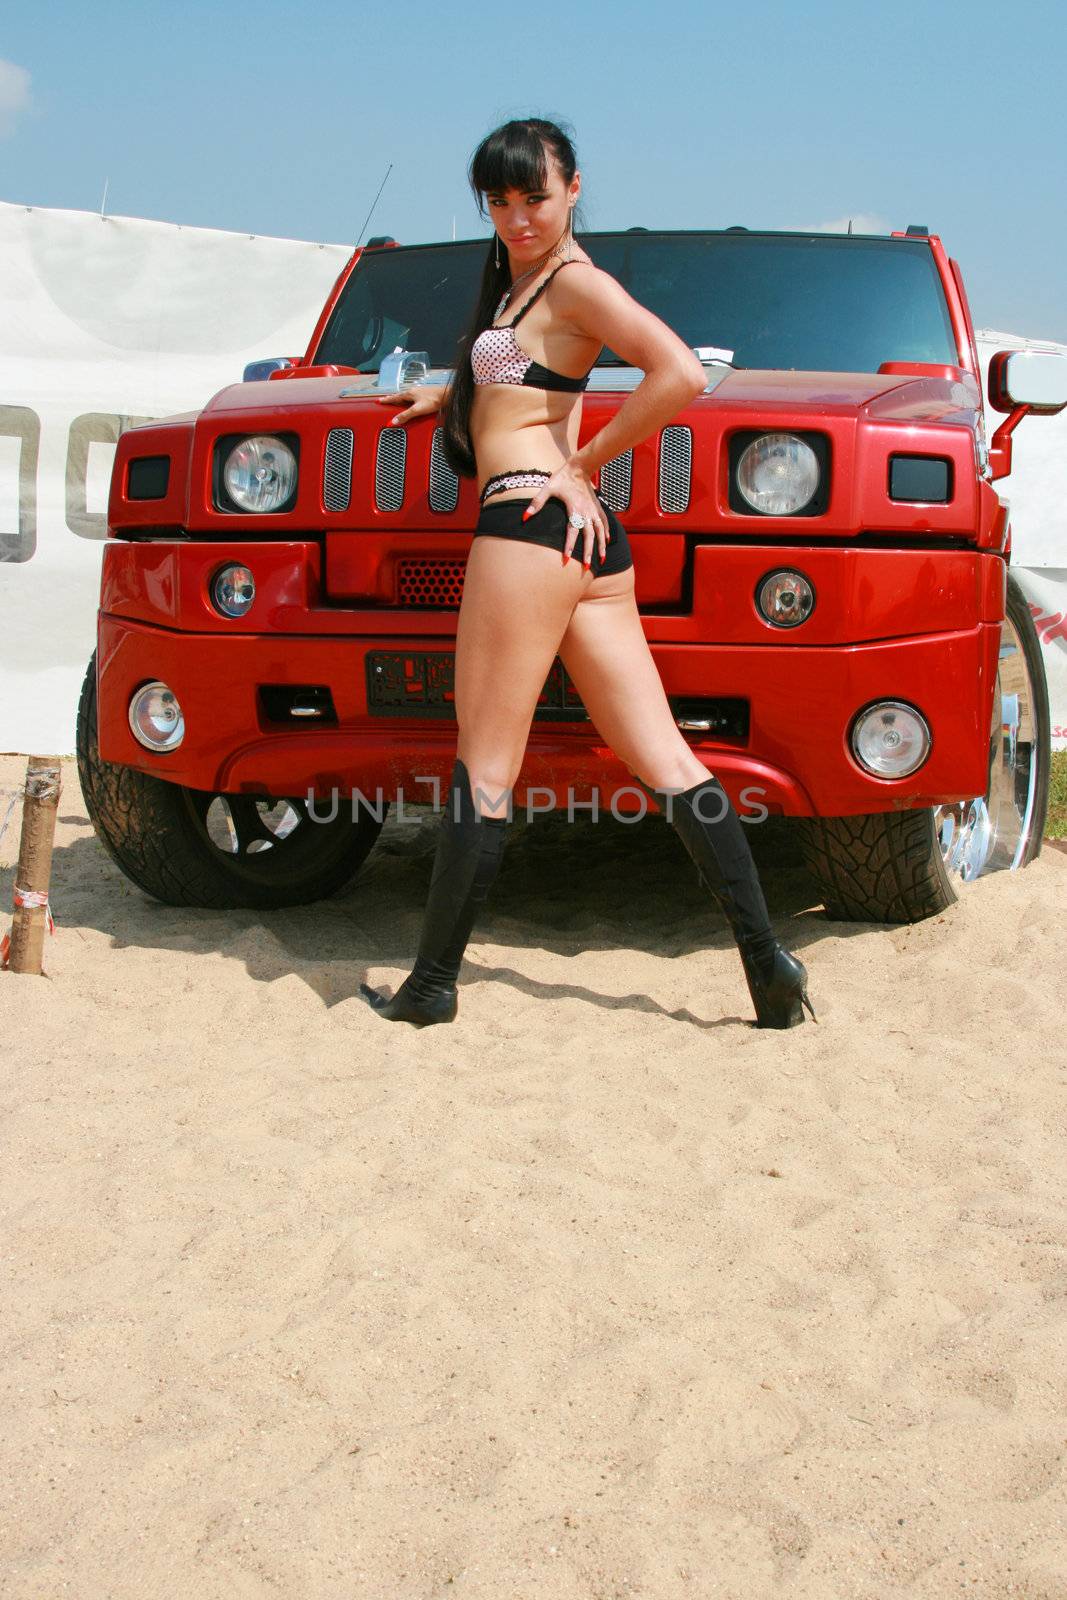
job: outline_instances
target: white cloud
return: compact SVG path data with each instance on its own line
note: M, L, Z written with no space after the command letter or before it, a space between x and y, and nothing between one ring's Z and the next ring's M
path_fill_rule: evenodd
M16 116L30 105L30 74L25 68L0 58L0 136L5 136L13 131Z
M851 221L852 232L860 234L887 234L893 230L891 224L876 214L858 212L831 220L803 226L795 231L808 232L847 233Z

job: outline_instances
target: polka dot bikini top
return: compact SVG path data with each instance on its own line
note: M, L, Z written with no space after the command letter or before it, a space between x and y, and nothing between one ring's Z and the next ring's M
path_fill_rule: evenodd
M510 322L499 327L490 327L479 334L471 349L471 364L475 382L479 385L495 383L528 386L544 390L581 392L587 387L590 373L577 378L558 373L536 362L521 349L512 330L548 286L557 272L570 262L562 262L543 282Z

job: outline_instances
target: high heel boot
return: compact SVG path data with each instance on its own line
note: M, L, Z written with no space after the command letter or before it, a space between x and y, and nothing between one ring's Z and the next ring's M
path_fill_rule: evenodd
M637 780L643 789L654 798L676 830L698 870L702 882L722 908L736 940L757 1018L757 1026L784 1029L804 1022L804 1006L817 1022L807 991L807 972L802 962L775 939L751 849L738 816L719 780L710 773L707 779L677 794L656 790Z
M449 798L439 824L438 840L418 951L413 970L389 1000L364 983L359 992L378 1013L389 1020L406 1021L418 1026L453 1021L459 1008L456 981L474 922L497 874L506 841L507 819L479 815L465 764L457 756L452 776Z

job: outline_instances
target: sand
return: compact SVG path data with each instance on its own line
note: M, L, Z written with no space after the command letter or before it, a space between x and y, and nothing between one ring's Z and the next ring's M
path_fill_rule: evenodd
M757 1029L726 927L666 823L515 822L489 912L468 950L455 1025L421 1031L383 1021L357 997L360 979L394 988L411 966L430 866L433 827L387 828L361 874L339 898L283 913L203 912L161 906L124 880L88 826L73 761L64 761L44 978L0 974L4 1041L2 1595L85 1597L559 1600L935 1597L1067 1597L1067 1187L1065 1183L1064 912L1067 856L1050 848L1027 871L981 879L943 917L901 928L828 921L780 837L757 843L776 929L807 962L818 1021L781 1034ZM0 900L10 908L19 812L0 847ZM2 757L0 788L20 786L25 758Z

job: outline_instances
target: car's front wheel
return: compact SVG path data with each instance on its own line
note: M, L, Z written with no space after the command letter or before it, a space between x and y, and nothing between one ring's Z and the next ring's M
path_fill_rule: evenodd
M94 653L82 686L77 719L76 748L79 777L89 816L100 841L128 879L156 898L170 904L220 909L249 908L268 909L311 902L339 891L358 870L379 836L388 807L383 804L381 818L362 804L353 812L342 803L311 806L301 797L272 798L194 790L100 758L97 737L96 658Z
M804 863L821 893L828 915L836 919L913 923L939 913L957 899L956 884L989 871L1022 867L1039 856L1047 811L1051 744L1048 693L1039 641L1026 598L1014 577L1009 574L989 743L989 782L986 794L954 805L902 812L800 820L799 840Z

